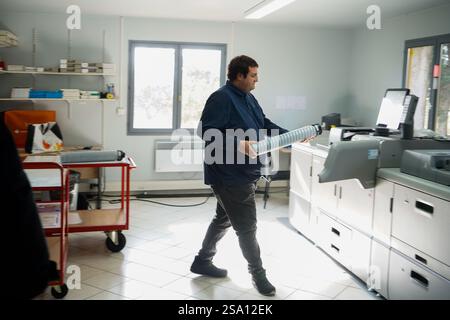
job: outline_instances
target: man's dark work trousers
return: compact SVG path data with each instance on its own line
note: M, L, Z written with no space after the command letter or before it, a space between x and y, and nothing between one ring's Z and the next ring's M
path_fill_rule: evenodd
M262 263L260 256L260 249L256 237L257 221L256 214L255 197L256 183L250 183L245 185L233 186L212 186L213 191L217 199L217 203L216 214L209 226L200 251L198 257L204 261L211 261L217 251L216 246L219 240L223 238L230 226L232 226L238 236L240 247L244 256L248 263L249 272L252 273L263 270Z

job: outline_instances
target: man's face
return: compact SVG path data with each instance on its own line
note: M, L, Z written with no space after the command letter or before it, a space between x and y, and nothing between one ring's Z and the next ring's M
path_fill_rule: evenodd
M244 78L243 74L238 74L237 79L237 84L239 88L243 91L248 93L249 92L255 89L256 85L256 83L258 80L258 68L256 67L249 67L249 71L246 77Z

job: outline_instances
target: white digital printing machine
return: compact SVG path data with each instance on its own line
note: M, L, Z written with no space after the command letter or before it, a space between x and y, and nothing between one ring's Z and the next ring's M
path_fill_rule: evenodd
M293 145L291 164L290 221L293 226L333 258L366 283L368 288L389 299L450 299L450 141L443 139L422 139L413 137L413 119L417 98L409 95L408 89L388 89L383 101L377 123L388 124L374 128L331 128L328 148L298 144ZM389 116L382 115L387 109Z

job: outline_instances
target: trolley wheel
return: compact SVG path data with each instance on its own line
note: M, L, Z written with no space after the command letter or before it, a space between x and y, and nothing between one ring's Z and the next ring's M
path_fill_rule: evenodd
M57 299L61 299L65 297L66 296L68 292L68 288L66 284L62 284L64 285L57 286L53 286L51 289L51 293L53 297Z
M109 237L106 239L106 245L108 249L112 252L118 252L122 250L125 247L126 243L126 239L125 235L121 232L118 232L118 242L117 246Z

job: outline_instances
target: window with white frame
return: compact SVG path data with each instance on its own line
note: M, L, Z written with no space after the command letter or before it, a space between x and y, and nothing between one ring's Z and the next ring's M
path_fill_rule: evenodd
M128 105L128 134L169 134L174 130L179 128L188 129L196 128L207 98L225 82L225 66L226 46L222 44L205 44L138 41L129 41L129 82Z

